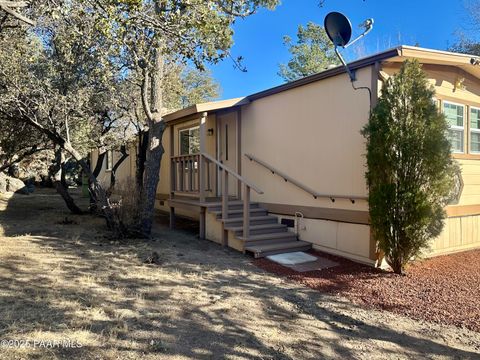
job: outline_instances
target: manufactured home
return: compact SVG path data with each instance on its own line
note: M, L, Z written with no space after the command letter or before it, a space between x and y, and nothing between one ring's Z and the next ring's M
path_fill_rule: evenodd
M458 176L457 199L446 208L447 218L443 233L431 243L430 256L480 247L480 69L475 58L468 55L405 46L401 46L350 63L349 67L355 74L356 86L370 89L372 98L366 90L354 90L344 67L338 67L245 97L195 105L164 116L167 127L163 139L166 152L162 160L157 197L157 209L169 213L172 228L178 215L199 221L200 237L258 256L313 248L369 264L376 264L379 255L370 231L366 179L365 140L360 132L379 96L384 81L398 70L405 59L418 59L436 91L436 101L451 125L449 136L452 143L452 155L460 164L461 172ZM135 176L135 149L131 148L130 158L121 165L118 177ZM99 177L108 182L108 161ZM96 163L96 154L92 153L91 163Z

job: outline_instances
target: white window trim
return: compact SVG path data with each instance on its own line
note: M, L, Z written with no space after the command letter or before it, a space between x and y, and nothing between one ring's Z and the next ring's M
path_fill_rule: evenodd
M478 111L480 114L480 108L478 107L473 106L469 106L468 119L468 127L470 132L469 137L470 138L469 145L469 152L475 154L480 154L480 151L476 151L472 150L471 145L471 133L475 133L480 134L480 129L474 128L471 127L471 110L474 109Z
M198 125L193 125L193 126L181 129L178 130L178 139L179 143L178 148L179 152L177 153L180 155L190 155L188 154L181 154L182 150L181 137L182 132L194 130L192 129L200 129L200 126ZM194 154L189 154L192 155Z
M111 150L107 150L105 161L106 171L112 171L113 167L113 151ZM110 163L112 164L109 164Z
M441 105L442 113L445 114L445 104L453 105L458 106L462 106L463 108L463 127L461 127L457 125L451 125L450 124L449 129L463 132L463 147L462 151L457 151L452 148L452 153L459 154L465 154L465 123L471 119L467 118L465 113L468 106L464 104L452 102L453 101L448 101L442 100Z

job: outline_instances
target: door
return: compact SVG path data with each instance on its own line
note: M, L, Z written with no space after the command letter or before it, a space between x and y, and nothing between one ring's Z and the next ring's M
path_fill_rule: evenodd
M238 162L237 139L237 112L231 112L217 116L218 125L218 160L229 168L238 173ZM229 176L229 194L233 196L237 196L237 188L238 184L237 179L232 176ZM222 195L222 190L221 185L223 180L221 178L222 174L219 174L218 184L221 184L218 188L218 196Z

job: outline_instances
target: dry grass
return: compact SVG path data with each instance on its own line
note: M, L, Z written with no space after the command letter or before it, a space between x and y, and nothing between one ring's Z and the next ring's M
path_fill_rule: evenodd
M105 231L102 220L88 216L71 216L64 211L61 201L51 192L43 191L31 196L0 197L0 339L37 340L69 339L83 344L82 348L0 348L0 359L315 359L360 358L371 359L428 357L442 359L455 357L465 359L478 358L480 339L478 333L416 321L379 311L367 311L350 304L346 299L322 294L297 284L263 272L252 265L249 258L206 241L200 241L189 231L170 231L159 222L153 242L132 241L126 242L112 240ZM154 251L158 252L160 265L149 265L142 263ZM69 225L58 224L66 216L75 221Z

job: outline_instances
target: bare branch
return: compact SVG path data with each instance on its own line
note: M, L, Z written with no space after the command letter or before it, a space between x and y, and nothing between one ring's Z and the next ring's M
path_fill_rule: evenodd
M8 14L27 24L34 26L36 22L19 13L15 11L10 8L12 5L20 8L19 3L15 2L5 1L0 1L0 9L7 13Z
M149 102L147 98L148 90L148 84L150 81L150 77L149 73L147 69L143 69L143 76L141 90L141 94L142 104L146 115L149 122L153 122L153 115L150 108Z

